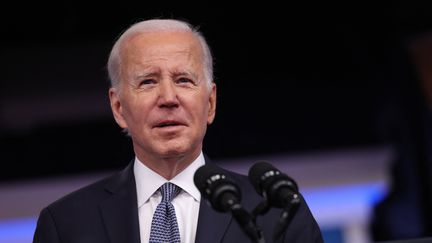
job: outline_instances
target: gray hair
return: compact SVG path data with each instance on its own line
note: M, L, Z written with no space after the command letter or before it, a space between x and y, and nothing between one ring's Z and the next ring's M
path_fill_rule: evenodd
M139 22L132 25L124 32L120 36L115 43L110 53L107 66L110 81L112 87L116 87L120 83L121 75L120 67L121 65L120 51L122 43L125 40L130 36L138 33L142 33L154 31L181 31L190 32L198 39L202 49L204 64L204 77L208 84L209 89L213 81L213 58L209 47L202 33L197 28L186 22L173 19L152 19Z

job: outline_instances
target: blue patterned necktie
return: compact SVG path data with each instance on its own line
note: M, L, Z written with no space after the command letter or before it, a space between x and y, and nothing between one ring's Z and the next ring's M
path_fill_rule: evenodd
M162 195L162 199L160 203L159 203L153 216L150 234L150 243L180 243L180 235L179 231L174 207L171 203L171 200L182 190L174 184L168 182L164 184L159 188Z

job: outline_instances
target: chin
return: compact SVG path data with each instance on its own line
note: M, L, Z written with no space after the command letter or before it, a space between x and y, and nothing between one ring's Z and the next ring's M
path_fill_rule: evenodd
M174 139L160 140L156 143L153 144L153 148L155 152L156 152L160 155L166 158L170 157L193 156L197 152L195 151L200 150L200 143L196 139L192 139L183 137L178 137Z
M186 146L165 146L159 150L161 155L163 155L163 157L176 157L181 156L187 153L188 151L188 149L186 149Z

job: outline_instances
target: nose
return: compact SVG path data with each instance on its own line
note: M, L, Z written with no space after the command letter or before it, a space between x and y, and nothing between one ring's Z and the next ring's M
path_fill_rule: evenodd
M158 106L160 107L167 108L171 108L176 107L180 104L179 103L175 86L176 85L172 82L167 80L161 82L159 88Z

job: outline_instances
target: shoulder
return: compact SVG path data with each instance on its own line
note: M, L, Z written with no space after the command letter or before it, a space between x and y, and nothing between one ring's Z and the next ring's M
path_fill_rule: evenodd
M97 181L80 188L65 195L48 205L49 208L55 208L67 204L71 203L72 204L76 201L85 201L87 202L103 198L107 194L105 191L105 185L116 175L111 175L111 176L100 179Z
M54 212L65 211L74 212L78 209L90 208L96 206L100 202L111 196L113 193L121 187L134 185L134 180L132 167L130 165L123 170L118 172L114 172L113 174L100 179L92 183L67 194L53 202L46 207L49 211Z

